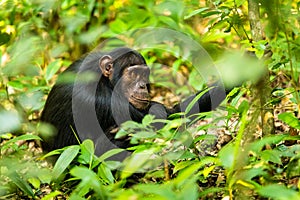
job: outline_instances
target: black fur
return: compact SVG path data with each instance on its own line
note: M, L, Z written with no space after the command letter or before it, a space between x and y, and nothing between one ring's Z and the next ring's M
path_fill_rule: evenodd
M87 72L93 72L96 77L91 81L87 82L79 81L74 81L70 83L63 83L60 81L53 87L49 95L41 117L41 121L51 123L57 130L56 135L48 138L44 137L45 142L43 144L44 150L48 151L74 144L78 144L75 133L81 141L88 138L94 141L96 148L96 154L100 155L106 151L117 146L125 149L129 145L127 140L114 140L115 135L109 132L124 122L131 119L140 123L144 116L149 113L153 114L158 118L166 118L171 114L178 112L183 111L197 94L192 96L179 105L175 105L173 109L168 109L164 106L156 102L151 102L149 106L143 110L139 110L130 104L123 94L119 88L118 82L121 78L123 70L128 66L140 64L146 64L144 58L137 52L128 48L120 48L107 53L93 53L73 63L63 74L70 73L74 73L74 76L82 76ZM209 111L217 106L225 97L225 93L222 87L217 86L202 96L189 114ZM99 67L99 60L104 55L110 55L113 59L113 65L114 69L112 82L106 77L101 75L101 71Z

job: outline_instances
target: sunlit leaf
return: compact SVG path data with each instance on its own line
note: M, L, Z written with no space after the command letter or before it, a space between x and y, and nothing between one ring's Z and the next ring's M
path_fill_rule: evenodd
M18 90L22 90L24 87L24 86L20 81L16 80L12 81L10 81L6 84L9 86L13 88Z
M235 0L236 6L239 7L247 0Z
M120 19L116 19L116 20L109 24L111 31L113 31L115 33L120 33L124 32L128 30L128 25Z
M55 198L57 196L62 194L62 192L58 191L54 191L46 195L41 199L44 200L51 200Z
M41 183L39 179L35 178L29 178L28 181L31 185L32 184L33 187L37 189L38 188L40 188Z

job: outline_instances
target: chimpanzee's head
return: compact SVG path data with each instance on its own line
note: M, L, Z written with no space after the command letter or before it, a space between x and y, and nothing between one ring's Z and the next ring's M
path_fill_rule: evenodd
M117 82L121 80L122 93L127 100L136 108L141 110L145 109L149 106L150 100L150 93L149 80L150 70L141 54L131 49L127 48L120 48L107 54L101 57L99 61L99 65L103 75L110 81L113 86L115 86Z

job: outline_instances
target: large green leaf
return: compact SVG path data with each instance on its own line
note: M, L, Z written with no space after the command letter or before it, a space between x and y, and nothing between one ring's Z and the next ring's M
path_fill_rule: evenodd
M69 147L65 150L63 152L60 156L56 162L54 167L53 170L53 176L52 180L54 180L58 178L66 169L77 155L80 149L81 148L77 145L75 146L71 146Z
M289 112L284 112L286 113L282 113L278 115L278 118L293 128L298 129L300 130L300 121L297 117L296 118L294 114Z
M289 189L283 185L275 184L271 184L273 185L268 185L261 188L258 191L259 194L265 197L271 198L277 200L299 200L300 198L300 197L299 193L294 190L290 189Z

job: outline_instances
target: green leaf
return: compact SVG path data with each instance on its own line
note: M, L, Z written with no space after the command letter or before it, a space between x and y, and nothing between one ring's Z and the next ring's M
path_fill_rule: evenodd
M182 161L178 163L176 163L174 168L173 170L173 174L174 174L179 171L198 162L198 161L193 160L190 160L186 161Z
M156 133L152 131L140 131L138 132L133 135L134 138L141 139L154 138L156 135Z
M56 162L52 172L53 174L53 180L57 179L65 170L70 164L77 155L80 149L81 148L77 145L73 145L75 146L69 146L69 147L65 149Z
M253 178L259 176L267 175L267 172L264 171L263 167L258 167L260 168L256 168L246 169L242 171L241 172L240 176L243 180L247 181L251 181L252 179Z
M125 179L131 175L132 174L139 171L142 167L150 158L153 154L153 150L149 149L150 150L145 150L141 152L136 153L136 152L130 155L127 160L124 161L125 165L124 169L122 169L121 178L121 179Z
M192 177L197 171L198 170L208 164L211 164L216 162L216 159L212 157L205 157L199 161L192 164L188 167L180 171L179 175L178 175L174 181L177 184L184 184L186 180Z
M72 196L77 195L80 197L84 197L90 190L91 188L95 193L97 198L94 199L106 199L105 196L105 189L102 185L99 178L96 173L91 170L90 170L87 168L82 166L80 167L76 166L70 170L70 174L73 176L78 178L82 180L81 181L76 188L72 193Z
M254 152L259 153L266 144L276 144L282 141L287 138L287 136L282 134L283 135L274 135L266 137L265 137L250 144L250 150Z
M192 69L192 70L189 75L188 79L188 83L194 88L198 91L201 91L204 87L205 89L205 84L203 83L205 83L198 70L196 69Z
M134 190L136 190L142 193L142 194L146 194L152 197L152 199L179 199L176 195L172 190L171 185L162 185L150 183L151 184L138 184L134 186ZM126 199L130 199L128 196ZM123 199L125 199L124 197Z
M36 178L29 178L28 181L31 185L32 183L32 185L35 189L39 189L41 184L40 180Z
M166 0L164 1L159 2L161 3L157 3L153 10L158 16L161 16L169 18L173 20L176 24L176 27L180 18L181 20L184 9L184 5L183 1L171 0ZM169 25L168 23L167 25Z
M169 132L172 129L180 127L181 125L187 122L189 122L189 119L185 118L181 118L179 119L175 119L168 121L168 123L163 127L164 128L160 130L165 133Z
M234 107L236 106L241 98L246 92L245 88L244 90L240 90L240 88L234 88L234 89L230 91L230 92L227 96L227 97L231 97L234 96L234 97L231 101L230 105Z
M298 154L298 156L290 161L287 166L287 170L286 171L289 178L294 177L299 177L300 175L300 157Z
M277 150L266 150L262 152L260 153L262 154L260 154L263 160L267 162L271 161L272 162L278 164L282 165L280 164L282 164L281 159L281 152Z
M31 63L35 62L39 62L36 60L37 56L42 47L41 38L36 36L32 37L28 36L29 37L22 37L18 39L16 39L11 47L10 58L9 62L6 65L2 72L3 73L10 76L18 76L21 74L38 74L36 70L36 67Z
M41 200L50 200L55 199L55 197L62 194L63 193L59 191L56 191L52 192L44 196Z
M208 134L204 134L199 136L198 136L194 139L193 143L196 143L200 141L200 140L211 141L216 141L217 140L217 136L216 135Z
M15 89L20 90L24 89L24 84L22 83L18 80L13 80L15 81L10 81L6 84L9 86Z
M91 29L86 32L81 33L78 37L78 41L82 44L86 44L90 45L94 42L95 42L101 37L101 33L104 32L105 28L108 28L104 26L97 27L99 26L96 27L92 27Z
M177 194L177 198L180 199L196 200L200 199L198 197L198 186L196 182L197 177L196 176L189 179L187 181L182 187L179 194Z
M79 156L79 160L84 164L90 164L90 168L91 166L91 164L93 160L95 150L93 141L89 139L82 141L82 144L80 144L81 150L81 155Z
M239 7L242 5L243 5L243 3L247 0L235 0L236 6Z
M289 189L283 185L275 184L271 184L273 185L268 185L261 188L257 191L259 194L265 197L272 198L276 200L299 200L300 198L300 197L299 193L291 189Z
M47 66L45 76L45 80L48 82L55 74L60 68L62 64L62 61L58 59L59 60L56 60L52 62Z
M1 148L2 152L3 151L9 148L11 144L16 143L18 141L27 140L25 141L32 140L40 140L42 139L38 136L34 135L23 135L19 136L15 138L9 140L5 143L4 144Z
M113 184L115 180L115 179L109 167L107 166L105 165L107 164L102 163L98 168L98 173L99 177L103 179L107 184Z
M234 145L235 144L230 143L228 144L222 148L218 154L218 156L221 162L222 166L224 166L225 169L228 169L232 167L234 163L234 153L233 153L235 148Z
M209 194L217 193L222 192L226 189L222 187L222 188L217 187L213 187L211 188L210 188L200 192L198 195L200 196L198 197L203 197L208 195ZM204 198L202 199L206 199L208 198Z
M106 152L100 156L97 160L97 162L102 162L106 159L115 155L124 151L125 151L125 149L115 148L117 149L113 149Z
M125 130L121 127L118 131L115 136L115 139L119 139L128 135L130 132Z
M64 149L57 149L52 151L41 157L41 159L45 159L45 158L57 155L61 154L66 148L62 148Z
M120 19L116 19L116 20L110 23L109 26L112 32L113 31L115 33L122 33L128 30L128 26L127 23L124 22Z
M155 117L156 116L151 115L147 115L143 118L142 123L144 126L149 126L153 121Z
M239 114L241 114L249 110L249 102L247 100L243 100L245 101L241 101L243 102L239 105L238 110Z
M289 112L284 112L286 113L282 113L278 115L278 118L293 128L298 129L300 130L300 121L297 117L296 118L294 114Z
M221 11L217 10L214 10L206 12L202 15L203 17L204 18L209 17L209 16L221 14Z
M209 91L209 88L206 89L202 91L198 94L197 95L188 105L185 111L185 113L189 113L193 107L204 94Z
M186 16L184 16L184 20L188 19L194 16L195 15L199 14L209 9L208 7L203 7L205 8L201 8L193 11L189 14Z
M11 37L9 34L5 33L0 33L0 46L9 42Z
M26 194L30 196L34 197L34 193L32 189L28 183L20 177L18 173L14 172L13 172L9 174L9 177L13 182L15 184Z
M176 30L180 28L179 27L177 23L171 18L167 16L159 16L158 19L165 24L171 27L171 28Z

